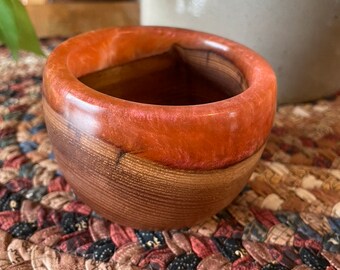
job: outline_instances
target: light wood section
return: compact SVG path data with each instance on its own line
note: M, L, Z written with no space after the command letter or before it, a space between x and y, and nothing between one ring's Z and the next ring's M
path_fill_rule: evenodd
M55 3L40 5L27 5L26 7L33 24L39 37L41 38L58 36L67 37L95 29L113 26L139 25L139 6L137 2L133 1L119 1L121 2L110 3L106 2L84 3Z

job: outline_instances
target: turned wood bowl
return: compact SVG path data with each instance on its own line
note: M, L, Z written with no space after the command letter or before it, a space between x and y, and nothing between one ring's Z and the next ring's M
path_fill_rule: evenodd
M94 31L77 36L62 43L49 56L43 75L43 107L48 132L58 164L66 179L80 199L105 218L123 225L144 229L167 229L193 225L214 214L229 204L244 187L261 155L272 125L276 106L276 79L271 67L264 59L253 51L235 42L210 34L181 29L161 27L123 27Z

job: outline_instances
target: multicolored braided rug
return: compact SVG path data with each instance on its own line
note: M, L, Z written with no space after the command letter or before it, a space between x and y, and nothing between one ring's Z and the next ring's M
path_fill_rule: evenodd
M106 221L77 199L58 169L46 131L41 106L41 75L45 59L28 54L22 54L18 63L14 62L5 48L0 47L0 269L122 269L168 269L172 270L189 269L209 270L228 269L236 270L251 269L321 269L340 269L340 94L313 103L283 106L279 107L274 127L262 158L251 178L248 185L232 204L215 216L194 227L170 231L139 231ZM47 53L60 41L48 40L44 42L44 48Z

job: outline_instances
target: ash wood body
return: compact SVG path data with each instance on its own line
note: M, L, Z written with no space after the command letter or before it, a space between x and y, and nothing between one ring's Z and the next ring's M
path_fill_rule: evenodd
M263 147L249 158L235 165L224 169L207 171L177 170L157 164L128 153L124 153L119 149L101 140L79 130L57 113L44 101L44 110L49 136L54 146L54 151L58 163L67 180L81 199L92 208L106 218L117 223L135 228L150 229L169 229L192 225L216 213L230 203L244 187L263 151Z

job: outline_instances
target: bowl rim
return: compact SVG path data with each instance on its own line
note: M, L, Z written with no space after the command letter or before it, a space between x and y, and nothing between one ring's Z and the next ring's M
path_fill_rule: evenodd
M121 105L139 106L144 107L152 107L152 109L164 109L172 111L177 110L195 109L202 110L209 107L209 111L214 106L222 106L226 103L236 102L249 96L249 99L259 87L266 88L274 83L276 86L276 77L271 67L263 57L251 49L237 42L212 34L200 31L176 27L158 26L124 26L122 27L111 27L87 32L70 38L58 45L49 56L44 71L44 81L48 81L52 89L58 90L61 83L64 85L69 85L74 87L68 87L67 91L74 96L84 101L89 100L93 102L97 102L104 107L114 104ZM164 105L144 103L123 99L105 94L90 87L80 81L69 68L69 58L71 51L80 47L79 43L86 41L99 34L108 34L110 35L123 33L125 31L146 31L148 34L156 34L160 32L169 33L175 33L183 36L195 34L201 40L209 41L208 47L215 49L214 51L220 53L224 58L223 50L227 49L231 54L238 55L245 54L245 57L238 57L233 60L227 59L241 71L247 82L248 87L238 94L228 98L208 103L188 105ZM245 64L252 69L247 75L240 66ZM47 74L50 69L53 69L53 74ZM99 71L99 69L91 71L92 72ZM57 80L53 79L58 76ZM85 44L87 46L93 44ZM63 76L59 76L62 72Z
M100 110L100 127L92 133L126 152L135 153L142 157L164 165L180 169L190 169L209 170L227 167L245 159L260 149L266 141L273 123L276 107L276 77L271 67L264 58L252 50L236 42L212 34L180 28L157 26L130 26L107 28L88 32L69 39L58 46L50 55L45 66L43 77L43 97L54 110L72 122L72 115L80 112L86 117L93 118L92 112ZM175 106L139 103L110 96L95 90L82 83L69 68L70 63L69 54L94 43L93 40L100 40L106 46L105 42L111 41L117 35L126 35L135 33L150 34L154 36L174 36L179 39L193 40L200 45L200 49L211 48L232 62L243 74L249 86L243 92L230 98L210 103L191 105ZM86 132L89 126L85 119L79 123L73 122L76 127ZM91 49L99 50L97 46ZM201 143L207 143L203 148ZM98 123L99 118L94 120Z

